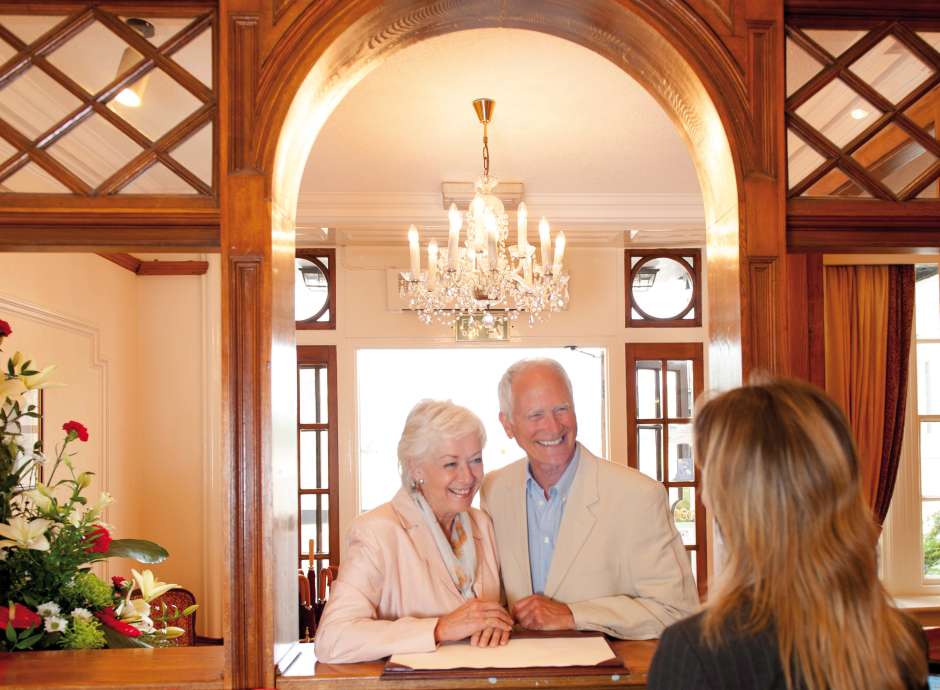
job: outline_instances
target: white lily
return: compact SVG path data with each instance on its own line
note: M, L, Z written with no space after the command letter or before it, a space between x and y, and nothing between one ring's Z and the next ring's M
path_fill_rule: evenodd
M49 387L50 383L48 379L57 366L55 365L50 365L37 373L29 376L21 376L20 379L27 390L32 390Z
M114 501L109 492L101 492L99 499L87 509L86 513L89 517L89 519L95 519L99 515L101 510Z
M66 518L71 525L78 528L82 523L85 517L85 512L80 505L76 504L70 513Z
M26 491L24 495L35 505L37 509L43 512L49 511L52 505L52 502L48 494L39 490L37 485L37 489Z
M20 516L10 518L9 523L0 523L0 537L6 537L0 540L0 547L17 546L23 548L44 551L49 550L50 545L44 534L52 523L49 519L39 518L29 521Z
M148 602L170 590L180 587L178 584L164 583L156 580L152 572L148 568L141 573L135 569L131 569L134 580L141 593L144 600Z
M185 630L182 628L174 626L168 626L157 631L157 632L161 634L164 638L168 640L177 638L185 634Z
M0 401L4 400L7 397L13 398L21 395L25 390L23 385L19 378L15 378L13 379L8 379L0 380Z
M150 605L143 599L124 599L118 607L115 612L119 619L138 628L143 634L154 632L155 629L150 615L151 609Z

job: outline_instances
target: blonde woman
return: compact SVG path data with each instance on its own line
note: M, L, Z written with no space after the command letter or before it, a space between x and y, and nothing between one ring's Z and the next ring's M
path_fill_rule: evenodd
M500 604L500 583L493 527L488 515L470 505L483 479L482 451L486 435L480 419L470 411L449 401L422 400L409 413L397 450L403 486L392 500L357 518L351 526L338 576L317 632L315 651L319 661L333 663L367 661L395 654L432 651L438 643L469 638L473 645L496 646L507 643L513 622L509 614Z
M858 462L851 435L841 411L819 390L802 382L778 380L728 391L704 405L695 422L696 458L702 477L704 499L723 538L727 559L703 612L669 627L664 633L650 669L648 687L652 690L736 689L843 690L862 688L893 690L927 687L926 646L921 630L891 605L878 579L876 557L877 530L861 494Z

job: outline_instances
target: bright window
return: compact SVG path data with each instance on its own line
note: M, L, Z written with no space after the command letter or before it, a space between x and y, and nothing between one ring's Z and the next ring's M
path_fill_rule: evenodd
M507 437L498 420L498 382L507 367L519 359L530 357L551 357L560 362L571 378L578 421L578 439L590 452L606 457L607 448L606 351L600 348L461 348L457 349L362 349L357 356L360 508L363 512L391 499L401 485L397 461L397 446L407 414L418 401L425 398L449 399L474 411L485 424L487 439L483 457L486 472L500 468L522 457L523 453L514 441Z
M913 433L912 441L919 452L923 569L924 580L932 584L940 584L940 280L937 263L916 266L915 299L915 349L916 375L911 382L916 388L915 427L907 430Z

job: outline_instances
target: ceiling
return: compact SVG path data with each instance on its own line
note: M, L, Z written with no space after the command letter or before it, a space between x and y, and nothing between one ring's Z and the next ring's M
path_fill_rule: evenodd
M625 241L684 242L703 238L704 214L698 179L685 143L661 107L637 82L604 58L573 43L541 33L512 29L477 29L432 38L392 55L364 78L337 107L316 140L302 180L298 216L298 243L338 242L342 244L404 242L407 225L416 222L424 236L445 234L447 219L441 196L441 182L472 182L481 172L482 129L470 104L474 98L487 97L497 101L489 135L491 173L504 182L523 182L530 216L546 215L556 228L563 228L575 244L623 245Z

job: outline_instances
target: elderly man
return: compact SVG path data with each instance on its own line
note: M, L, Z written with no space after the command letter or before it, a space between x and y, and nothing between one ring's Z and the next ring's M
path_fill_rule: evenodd
M577 423L570 380L562 367L552 359L518 361L507 370L499 384L500 420L508 436L515 439L527 457L486 476L482 488L482 505L494 522L504 588L515 620L525 628L539 630L596 630L622 639L657 638L665 627L697 610L698 600L687 553L669 514L666 491L659 483L632 469L595 457L576 441Z

